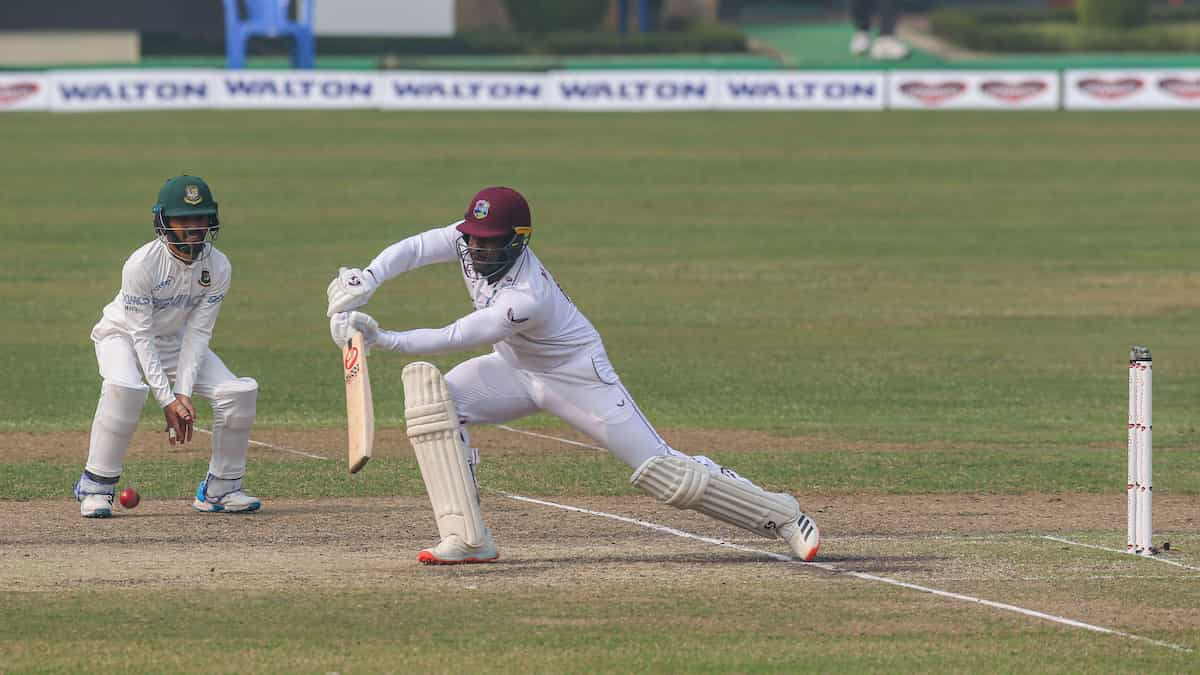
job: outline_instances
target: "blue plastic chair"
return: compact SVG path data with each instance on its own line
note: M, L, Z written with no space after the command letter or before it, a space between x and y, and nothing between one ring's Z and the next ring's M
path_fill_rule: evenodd
M315 57L315 40L312 27L313 15L313 0L295 0L302 5L297 21L292 21L287 14L292 0L239 0L246 8L246 18L242 20L238 0L223 0L225 13L227 68L240 69L245 67L247 41L253 36L273 38L289 36L293 39L292 64L295 68L312 69Z
M636 10L639 32L647 32L651 30L651 20L649 4L648 0L636 0ZM617 5L618 14L617 19L619 33L624 34L628 32L629 18L629 4L628 0L618 0Z

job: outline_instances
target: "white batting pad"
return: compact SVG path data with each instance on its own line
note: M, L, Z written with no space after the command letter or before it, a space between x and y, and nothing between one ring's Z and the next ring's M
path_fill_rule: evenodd
M468 460L468 452L459 433L459 419L442 374L434 365L424 362L412 362L403 369L402 378L405 394L405 410L407 433L416 455L421 473L430 498L440 535L443 539L452 534L458 535L470 547L483 545L485 534L475 481Z
M677 508L695 510L722 521L770 538L778 537L777 528L796 520L801 514L797 501L790 495L768 492L743 479L723 475L715 464L711 468L689 458L660 454L647 460L631 476L630 483L662 501Z
M245 474L249 439L256 416L258 385L254 379L242 377L220 383L214 389L211 401L213 413L212 432L212 455L208 472L220 479L240 479Z
M91 429L88 461L85 466L87 470L99 476L112 477L120 476L130 441L135 431L149 391L147 385L126 386L105 379L101 386L101 393Z

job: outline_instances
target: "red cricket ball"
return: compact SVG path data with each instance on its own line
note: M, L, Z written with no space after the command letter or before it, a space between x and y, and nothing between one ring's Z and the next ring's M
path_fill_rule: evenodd
M129 509L135 508L140 502L140 496L136 490L131 487L127 487L119 494L119 502L122 507Z

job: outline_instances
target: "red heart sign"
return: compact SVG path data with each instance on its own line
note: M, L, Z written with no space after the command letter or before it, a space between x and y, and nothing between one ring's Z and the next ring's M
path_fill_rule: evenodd
M10 84L0 84L0 105L6 105L36 94L39 88L38 84L34 82L18 82Z
M1200 79L1185 79L1177 77L1171 77L1160 80L1158 84L1159 88L1170 94L1179 98L1188 99L1193 99L1200 98Z
M347 351L344 358L344 369L349 370L355 366L357 362L359 353L358 349L352 346Z
M1095 97L1108 100L1120 99L1133 94L1142 88L1143 82L1140 78L1129 77L1116 80L1107 80L1099 78L1089 78L1081 80L1077 83L1077 87L1083 92Z
M901 85L899 88L902 93L917 99L928 105L936 105L961 94L967 89L966 84L961 82L946 82L933 84L922 82L910 82Z
M979 88L986 94L1009 103L1016 103L1041 93L1047 89L1047 85L1044 81L1032 80L1020 82L1009 82L995 80L982 83Z

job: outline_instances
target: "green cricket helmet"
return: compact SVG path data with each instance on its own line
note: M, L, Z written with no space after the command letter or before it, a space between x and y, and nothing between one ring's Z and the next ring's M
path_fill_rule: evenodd
M210 242L215 241L219 233L218 204L213 198L210 188L202 178L189 175L180 175L167 180L159 190L157 200L152 210L154 214L154 226L156 234L168 247L172 254L188 263L195 262L205 257L211 248ZM170 219L175 216L208 216L203 238L198 242L190 242L181 237L179 229L170 227Z

